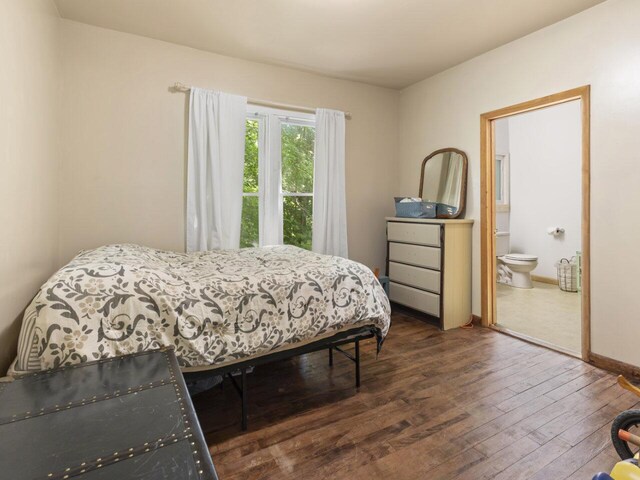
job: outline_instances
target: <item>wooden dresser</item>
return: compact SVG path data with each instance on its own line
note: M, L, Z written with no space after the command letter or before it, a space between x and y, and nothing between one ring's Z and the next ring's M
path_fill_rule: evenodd
M466 324L471 320L471 253L473 220L461 219L419 219L392 217L387 217L387 273L390 284L390 301L406 306L424 313L438 320L442 329L446 330Z

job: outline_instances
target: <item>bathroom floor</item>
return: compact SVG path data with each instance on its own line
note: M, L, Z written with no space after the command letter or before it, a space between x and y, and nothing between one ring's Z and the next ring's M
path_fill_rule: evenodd
M534 289L520 289L497 283L497 322L499 327L503 327L515 332L538 340L579 356L581 348L581 294L561 291L558 286L534 281Z

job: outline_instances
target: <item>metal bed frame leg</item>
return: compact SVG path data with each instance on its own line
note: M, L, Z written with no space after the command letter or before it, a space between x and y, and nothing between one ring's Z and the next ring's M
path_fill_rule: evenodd
M224 377L229 379L233 387L238 393L241 398L241 419L242 431L246 431L248 427L248 390L247 369L275 360L318 351L329 348L329 365L333 366L334 349L355 363L355 385L358 389L361 385L361 379L360 348L359 341L369 339L375 336L373 331L369 328L364 329L360 329L354 334L346 331L344 336L337 336L301 347L296 348L292 351L278 352L256 360L256 364L245 361L238 364L211 370L207 375L214 373L223 376L223 381L220 385L220 389L224 390ZM342 349L341 346L347 345L354 343L354 353ZM200 378L200 376L194 373L192 378ZM238 373L241 375L238 383ZM268 356L268 360L263 359Z
M333 363L333 349L334 349L355 363L355 378L356 388L359 388L361 384L360 359L360 349L359 340L355 340L354 343L355 350L353 354L341 349L340 346L329 347L329 365L331 366Z
M355 341L355 356L356 378L356 388L359 388L361 383L360 378L360 354L359 341Z
M230 380L233 386L241 397L241 410L242 408L241 417L242 431L246 431L247 427L248 419L247 421L248 413L248 402L247 373L247 368L240 368L241 377L241 381L239 386L232 373L227 373L226 375Z
M248 411L247 396L248 398L246 375L246 368L241 369L241 380L242 410L242 431L247 431L247 421Z

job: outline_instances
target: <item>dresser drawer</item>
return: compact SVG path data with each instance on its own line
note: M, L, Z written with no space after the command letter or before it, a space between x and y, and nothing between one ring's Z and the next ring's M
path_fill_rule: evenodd
M389 264L389 277L390 281L396 282L437 293L440 293L440 272L423 268L391 262Z
M390 293L389 297L391 301L404 305L429 314L438 317L440 316L440 295L420 290L392 282L390 282Z
M440 225L393 222L387 222L387 232L388 240L392 241L440 247Z
M389 242L389 260L392 261L440 270L441 266L441 249L437 247L431 247Z

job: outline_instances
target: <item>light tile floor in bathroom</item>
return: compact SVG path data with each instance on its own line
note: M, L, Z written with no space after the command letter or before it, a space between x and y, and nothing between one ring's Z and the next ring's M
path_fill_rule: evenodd
M581 348L581 293L564 292L556 285L538 282L534 282L534 289L521 289L498 283L497 288L497 325L559 347L579 355Z

